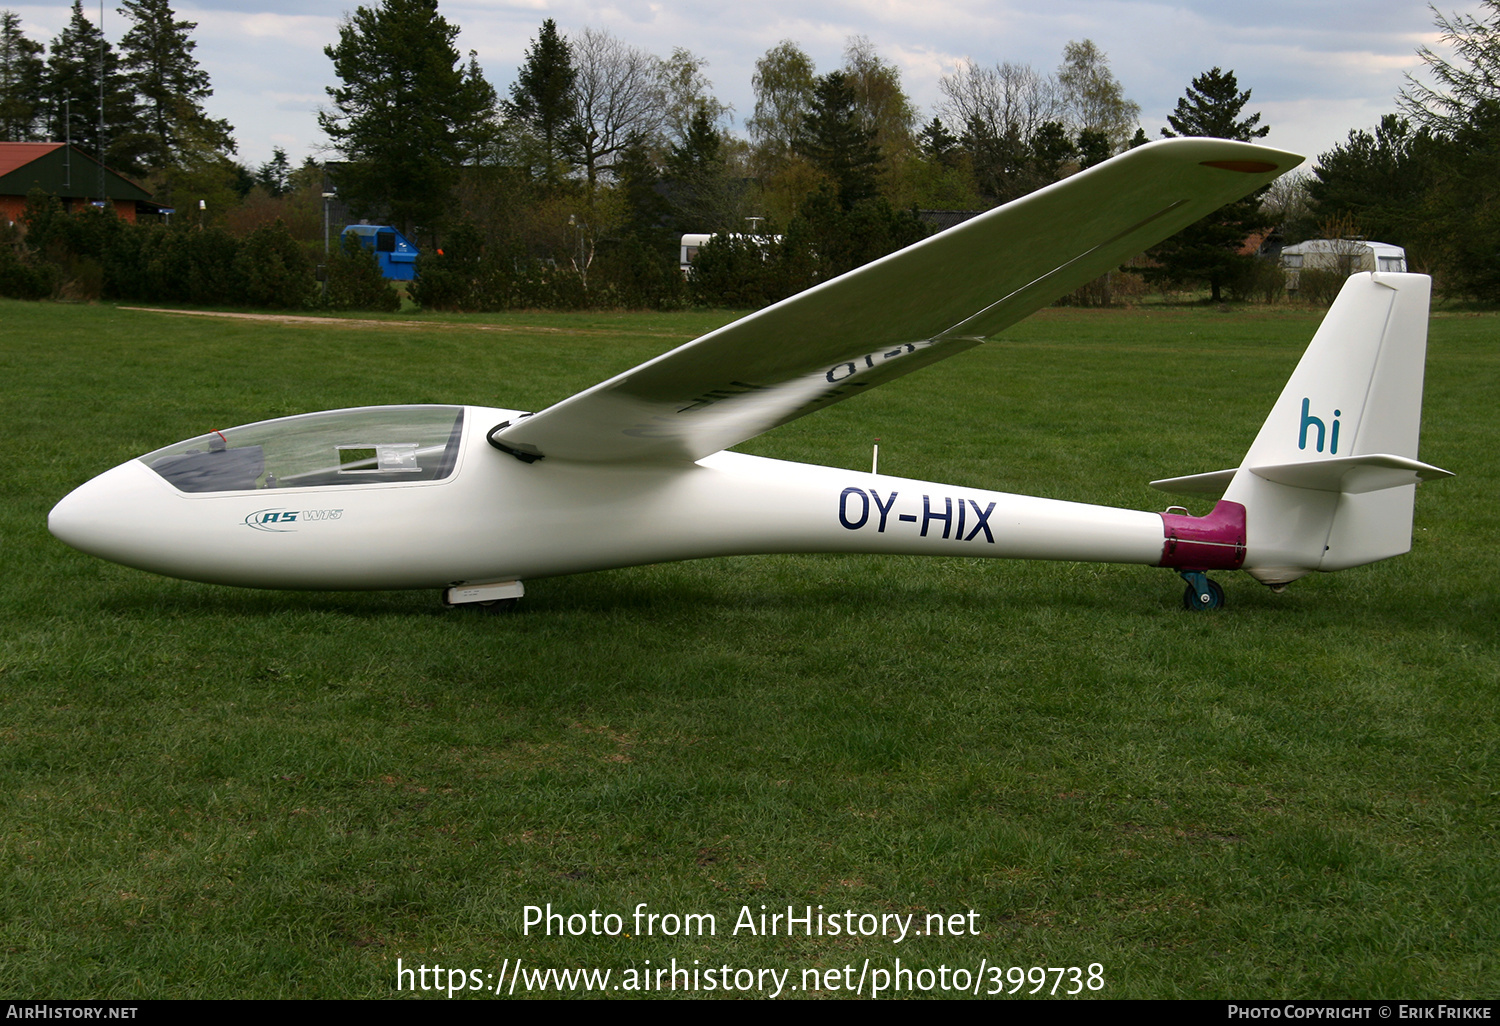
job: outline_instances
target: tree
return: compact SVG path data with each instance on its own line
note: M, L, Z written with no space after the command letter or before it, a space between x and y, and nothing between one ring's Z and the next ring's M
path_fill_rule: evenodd
M1184 283L1207 282L1213 303L1221 302L1224 288L1242 279L1257 257L1240 254L1249 236L1272 226L1270 218L1259 209L1265 188L1194 223L1149 252L1157 266L1141 269L1148 281ZM1234 74L1215 68L1195 78L1169 121L1176 132L1163 127L1164 136L1186 133L1247 141L1264 136L1270 127L1260 125L1260 114L1240 117L1251 91L1239 92Z
M965 60L939 84L944 96L938 110L954 124L962 126L964 147L971 159L975 184L992 205L1009 201L1057 179L1064 154L1059 153L1061 125L1061 104L1057 81L1024 64L1003 63L987 69Z
M285 148L273 146L273 155L271 160L261 165L254 174L254 181L263 188L272 198L278 198L286 194L290 189L291 170Z
M819 78L814 89L812 105L805 118L802 132L795 143L797 151L835 184L839 206L846 211L877 194L877 173L881 159L874 130L864 127L857 107L856 96L847 75L839 70Z
M1443 41L1453 49L1455 57L1452 61L1442 57L1425 45L1416 52L1437 85L1429 86L1409 74L1400 98L1401 107L1413 123L1437 134L1454 137L1473 123L1475 112L1485 105L1500 101L1500 0L1481 0L1482 16L1464 15L1443 16L1433 8L1435 22Z
M1500 197L1496 196L1495 183L1500 180L1500 99L1478 102L1468 114L1468 122L1451 136L1439 140L1432 162L1432 186L1423 203L1423 235L1443 272L1442 279L1446 290L1491 304L1500 303Z
M955 165L961 152L960 140L949 132L939 117L934 117L932 121L922 130L918 137L918 142L923 155L950 167Z
M1107 56L1090 40L1066 43L1057 78L1062 95L1064 119L1075 137L1085 131L1102 133L1109 140L1111 154L1127 149L1141 114L1139 105L1125 98L1123 88L1110 70Z
M574 115L564 134L565 147L572 158L582 168L592 197L594 186L631 139L658 139L666 118L660 59L605 32L585 28L573 47L576 75L573 91Z
M121 67L138 100L132 127L120 143L132 151L135 165L154 170L168 170L183 166L185 141L190 136L198 149L206 146L222 154L234 152L233 129L226 120L208 118L201 103L213 94L209 77L192 55L197 44L188 37L197 23L177 20L167 0L126 0L119 11L135 23L120 41Z
M525 64L520 69L511 90L511 99L505 105L506 117L527 129L541 144L542 178L552 184L556 184L562 151L560 141L575 112L573 90L577 74L572 62L572 52L567 40L558 34L555 22L549 18L544 21L537 37L527 51Z
M1224 72L1217 66L1193 80L1184 97L1179 98L1174 113L1168 116L1169 128L1163 128L1160 133L1165 137L1211 137L1246 141L1265 137L1269 131L1269 126L1259 125L1261 115L1257 113L1238 121L1239 114L1250 98L1251 90L1239 93L1234 71Z
M81 0L75 0L69 23L52 42L47 65L47 131L54 140L70 139L87 153L118 169L138 173L145 170L128 155L113 144L133 117L132 93L120 70L118 57L101 33L84 15Z
M1417 52L1437 85L1431 87L1410 76L1400 98L1401 107L1419 130L1412 151L1427 183L1415 235L1424 241L1442 272L1444 288L1488 302L1500 302L1500 201L1493 186L1500 172L1500 0L1482 0L1480 16L1433 14L1442 39L1454 52L1450 60L1423 46Z
M812 104L815 74L812 59L792 40L784 40L757 60L751 85L756 99L753 115L746 122L746 127L763 162L771 166L779 165L791 154Z
M473 160L490 138L497 97L481 74L474 53L465 67L453 43L459 31L438 13L436 0L383 0L378 8L361 7L341 25L338 45L324 48L344 85L327 89L333 107L319 114L319 124L348 162L336 179L341 193L359 209L385 211L404 232L412 235L416 224L431 233L446 211L461 166Z
M1312 237L1320 224L1338 218L1352 218L1369 237L1400 245L1416 244L1425 222L1423 204L1433 180L1436 142L1426 128L1414 130L1408 121L1394 114L1385 115L1374 133L1351 129L1347 141L1320 155L1306 183L1308 210L1289 227L1294 237Z
M1076 149L1080 170L1089 168L1111 157L1109 138L1101 131L1084 129L1079 135L1076 144ZM1132 140L1131 147L1138 144Z
M910 167L908 176L911 188L913 206L937 209L976 209L983 205L974 183L972 158L962 145L960 140L949 131L940 118L935 117L918 135L918 156Z
M1059 122L1051 121L1040 126L1029 142L1029 161L1032 173L1038 187L1059 180L1066 175L1065 165L1078 159L1078 149L1067 135L1065 127Z
M733 108L717 100L712 93L712 83L703 72L708 63L684 48L677 47L662 65L662 86L665 109L664 113L665 127L672 144L684 144L700 115L715 132L728 121Z
M20 142L38 140L43 116L45 66L43 45L29 39L21 32L20 16L8 9L0 13L0 141Z
M876 143L886 157L914 148L913 130L916 122L916 112L902 86L899 69L879 57L869 39L863 36L855 36L848 40L844 53L845 61L843 71L855 97L855 108L863 129L873 132Z
M939 85L944 98L939 105L939 112L949 123L992 138L1030 139L1045 122L1059 120L1061 112L1057 81L1025 64L1002 63L992 68L979 67L969 59L960 62L954 73L943 78Z

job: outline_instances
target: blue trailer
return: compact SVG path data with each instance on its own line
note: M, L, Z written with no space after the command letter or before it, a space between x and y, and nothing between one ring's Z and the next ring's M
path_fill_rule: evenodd
M354 235L366 249L372 249L375 253L383 276L388 280L411 281L415 278L415 265L419 252L416 246L397 230L389 226L360 224L346 226L341 233L341 238Z

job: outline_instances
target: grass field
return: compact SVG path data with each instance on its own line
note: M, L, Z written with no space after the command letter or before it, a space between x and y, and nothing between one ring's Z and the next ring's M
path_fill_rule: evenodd
M391 997L400 964L501 974L515 965L636 971L667 966L789 971L788 988L804 986L803 971L851 968L824 997L865 970L962 968L987 994L998 967L1103 967L1101 997L1494 997L1500 993L1500 799L1497 478L1500 316L1440 313L1431 327L1422 457L1460 476L1419 490L1413 552L1371 567L1304 579L1277 596L1242 575L1222 574L1229 608L1210 615L1180 610L1181 581L1166 569L948 559L783 556L700 561L533 582L514 616L443 610L435 593L248 592L161 579L77 554L46 534L46 511L72 487L121 461L201 431L303 411L373 403L464 402L537 409L730 318L725 314L523 316L317 323L222 320L84 306L0 304L0 368L5 380L0 621L0 992L9 997ZM1146 509L1173 503L1145 481L1236 465L1317 324L1310 313L1143 308L1131 311L1045 311L993 343L752 441L745 452L860 468L880 436L883 473ZM761 907L878 915L961 914L961 936L758 936L732 927ZM556 912L622 915L620 936L523 935L523 908L550 904ZM716 916L714 936L644 935L631 922L640 902L651 912Z

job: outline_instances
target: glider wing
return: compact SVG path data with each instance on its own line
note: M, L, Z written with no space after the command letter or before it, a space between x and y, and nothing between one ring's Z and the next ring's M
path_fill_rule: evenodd
M974 346L1226 204L1266 184L1302 161L1297 155L1246 143L1211 139L1174 139L1141 146L895 253L769 306L527 417L490 431L491 442L522 459L550 458L591 461L697 460L852 395Z

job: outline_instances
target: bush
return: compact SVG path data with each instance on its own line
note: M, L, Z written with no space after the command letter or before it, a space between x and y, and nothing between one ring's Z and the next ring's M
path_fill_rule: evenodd
M442 247L419 256L416 277L410 291L411 298L423 309L457 311L478 311L486 308L480 298L480 281L490 271L482 240L472 224L463 221L453 229Z
M787 247L771 236L720 235L701 247L691 266L688 278L688 291L693 302L698 305L734 308L759 308L783 298Z
M1325 306L1331 305L1344 285L1346 276L1336 271L1304 268L1298 274L1297 298L1305 302Z
M48 264L33 264L24 259L25 251L20 240L20 232L13 226L0 224L0 297L27 300L41 300L51 295L57 283L55 268Z
M337 250L330 255L326 270L326 289L322 304L329 309L392 312L400 310L400 298L382 274L375 252L364 247L355 235L344 235Z
M600 306L606 296L613 296L616 305L638 309L671 310L682 306L686 292L686 283L678 265L676 245L666 253L633 238L601 247L590 276L591 305Z
M571 266L565 267L540 260L530 260L514 263L514 274L507 276L496 276L489 281L505 286L502 309L531 309L572 310L585 309L592 305L608 305L608 303L591 303L589 293L581 276Z
M295 309L311 307L316 300L316 284L311 263L300 245L293 239L282 221L277 220L274 225L258 227L243 242L233 264L235 274L242 286L240 301L246 305Z
M1229 283L1230 297L1239 301L1270 303L1276 302L1284 296L1286 284L1286 270L1275 260L1257 259L1243 266Z

